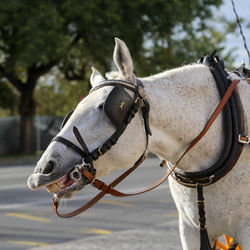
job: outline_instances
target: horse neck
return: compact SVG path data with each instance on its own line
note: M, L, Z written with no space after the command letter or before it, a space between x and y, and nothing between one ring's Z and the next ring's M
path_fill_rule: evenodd
M150 114L150 124L153 134L150 139L149 150L160 157L169 161L175 163L190 143L197 137L204 127L206 123L215 109L219 101L219 95L217 91L216 84L208 67L199 64L186 66L173 70L167 71L157 75L142 79L151 105ZM213 163L219 156L223 145L222 130L222 120L220 115L212 127L205 136L183 159L178 167L187 171L197 171L205 169Z

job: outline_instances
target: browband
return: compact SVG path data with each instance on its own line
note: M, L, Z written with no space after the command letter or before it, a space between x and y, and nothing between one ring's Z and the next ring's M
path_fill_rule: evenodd
M122 80L117 80L113 79L115 80L105 80L100 83L95 87L90 90L89 93L89 94L101 88L108 86L115 86L119 85L130 90L134 92L137 92L138 91L138 87L129 82ZM139 81L137 78L137 82Z

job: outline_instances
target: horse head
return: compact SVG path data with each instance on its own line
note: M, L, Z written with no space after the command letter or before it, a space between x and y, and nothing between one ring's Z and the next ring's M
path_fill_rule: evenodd
M73 172L77 167L83 165L88 166L93 158L83 156L78 151L99 152L101 156L94 160L93 165L96 173L91 173L98 177L106 175L113 170L126 167L136 161L145 149L145 135L142 118L140 114L136 112L135 116L122 133L114 146L103 155L101 146L105 144L117 131L119 126L119 112L126 108L126 101L133 105L136 93L132 90L137 88L136 78L133 72L133 63L128 48L124 42L116 38L113 58L119 72L119 80L114 81L110 84L103 86L107 80L93 67L90 79L92 90L87 97L80 102L72 113L65 118L62 128L56 138L61 138L71 143L72 147L66 143L62 143L62 140L52 140L36 166L33 174L29 177L27 182L29 187L33 190L46 186L49 192L52 192L56 198L70 198L78 191L84 187L89 182L82 178L77 171ZM77 138L74 132L72 132L76 129L84 141L86 148L82 150L82 145ZM113 99L118 98L121 94L124 98L113 104ZM120 114L122 120L125 114ZM77 176L72 178L72 173ZM120 86L120 82L125 85ZM119 84L120 88L117 88Z

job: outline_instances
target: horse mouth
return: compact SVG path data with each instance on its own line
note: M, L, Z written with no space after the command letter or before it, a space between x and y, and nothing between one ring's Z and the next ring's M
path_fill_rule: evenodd
M75 180L71 178L70 179L69 172L62 177L54 182L47 185L46 188L49 193L53 193L56 198L71 198L76 192L82 188L83 188L82 181L80 180Z
M58 192L67 188L71 188L74 184L77 184L75 180L70 179L68 174L65 174L64 176L54 182L49 184L49 185L46 186L48 192L50 193L54 193L54 194Z

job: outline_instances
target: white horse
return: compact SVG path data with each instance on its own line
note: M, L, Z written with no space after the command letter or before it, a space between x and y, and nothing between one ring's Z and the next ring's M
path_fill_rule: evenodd
M152 131L147 150L162 158L174 164L190 142L201 132L220 100L215 81L208 67L200 64L192 64L144 78L140 78L144 86L148 100L150 104L149 123ZM214 244L216 238L225 233L235 238L241 245L243 249L250 249L250 146L245 146L239 160L236 165L226 176L216 183L204 188L204 195L206 203L206 211L207 225L210 242ZM115 128L102 109L102 105L113 87L108 86L93 92L81 101L59 135L80 146L72 130L74 125L78 128L90 151L95 149L103 143L115 132ZM79 155L60 142L52 141L37 164L34 174L29 177L28 184L31 189L36 189L54 182L61 178L61 186L55 188L54 192L59 198L70 197L81 188L66 175L75 164L79 164L82 160ZM97 171L96 177L101 177L118 168L125 168L133 164L140 156L145 148L145 131L141 114L138 112L118 141L109 151L93 163ZM182 186L170 176L169 181L172 195L179 213L179 228L183 249L199 250L200 244L198 225L198 214L196 202L197 196L195 189ZM197 171L205 169L217 160L224 146L222 126L222 118L220 114L204 138L183 158L178 168L185 171ZM117 39L114 51L114 61L119 71L119 78L134 83L136 78L133 72L133 64L128 48L123 41ZM237 87L241 97L247 125L250 126L250 107L249 103L250 86L242 80ZM90 80L92 87L97 86L105 79L94 67Z

